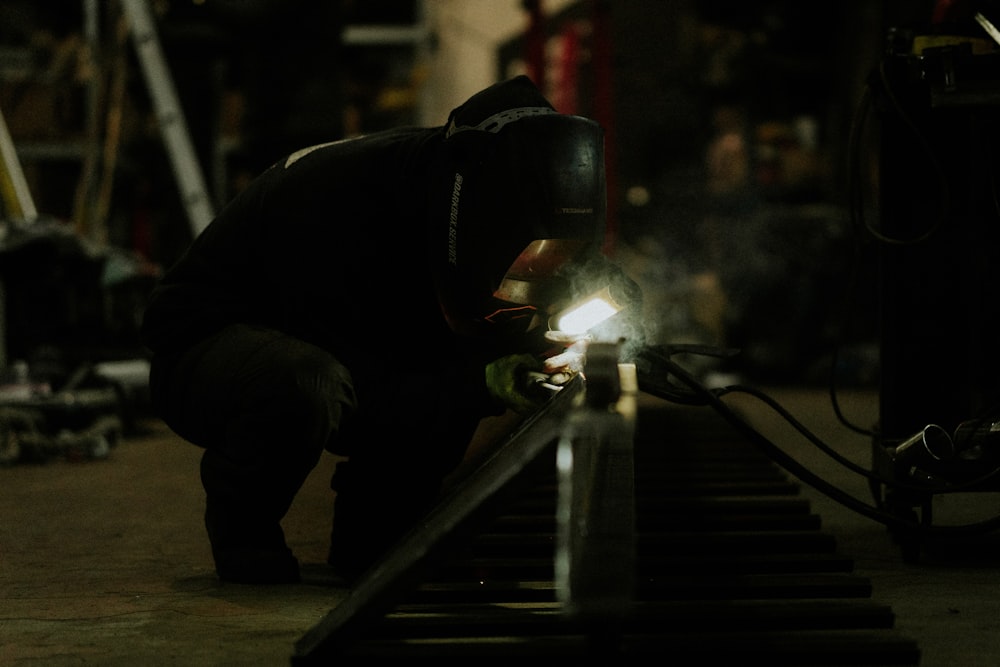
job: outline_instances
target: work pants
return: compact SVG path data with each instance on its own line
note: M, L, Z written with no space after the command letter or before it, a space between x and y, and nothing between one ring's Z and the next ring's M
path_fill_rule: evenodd
M153 406L175 433L204 449L200 475L206 492L206 523L214 551L231 548L279 549L285 546L280 522L325 448L350 457L339 464L330 485L337 492L330 561L355 575L381 555L435 500L442 479L459 464L481 417L471 406L467 389L454 383L454 374L440 368L400 371L398 362L373 360L354 375L326 350L273 330L233 324L182 353L153 360L150 383Z
M169 427L186 440L203 448L201 477L206 493L206 521L213 549L240 548L279 549L285 545L280 523L305 479L318 462L325 446L335 438L342 422L357 409L350 373L326 351L277 331L244 325L232 325L180 354L152 360L150 387L153 406Z

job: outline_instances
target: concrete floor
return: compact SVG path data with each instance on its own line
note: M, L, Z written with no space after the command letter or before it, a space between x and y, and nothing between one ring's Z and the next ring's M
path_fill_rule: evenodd
M333 501L328 486L336 459L325 457L300 494L285 523L288 540L304 565L302 585L258 588L217 582L201 521L202 493L198 480L199 450L181 441L156 420L142 422L143 432L120 443L106 460L0 467L0 665L288 665L296 641L349 593L329 573L324 564ZM875 600L892 606L900 633L918 641L925 667L994 667L1000 664L1000 551L993 533L907 563L883 526L804 486L827 531L836 536L841 552L856 559L856 573L872 578ZM863 466L869 462L869 441L837 424L826 391L794 389L768 392L817 435ZM755 398L733 396L730 404L746 412L759 429L825 477L870 503L866 482L830 463ZM964 521L1000 513L996 493L975 493L935 499L936 522ZM866 391L841 395L842 410L858 424L870 424L877 409L877 396Z
M198 479L199 450L183 442L157 422L148 423L149 433L123 441L106 460L72 463L64 461L0 468L0 565L3 593L0 603L0 665L287 665L294 641L344 596L345 590L332 585L324 563L332 504L328 485L334 459L325 458L297 500L285 523L288 540L304 563L304 584L272 589L218 583L201 520L203 498Z

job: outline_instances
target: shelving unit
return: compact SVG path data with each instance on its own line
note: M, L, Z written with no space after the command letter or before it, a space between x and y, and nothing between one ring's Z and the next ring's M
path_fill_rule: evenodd
M363 15L355 16L348 12L341 35L341 39L346 65L343 74L345 89L345 105L344 134L348 136L405 124L423 124L425 120L423 109L425 62L434 37L428 27L422 0L412 0L399 10L399 23L367 23Z
M75 190L89 186L82 179L85 167L99 158L100 144L97 136L99 91L97 56L100 52L98 0L82 0L79 6L80 31L62 35L55 33L37 37L35 43L9 44L0 49L0 107L5 113L10 133L29 186L37 201L39 212L68 220L74 217L74 201L80 199ZM48 62L40 62L46 55Z

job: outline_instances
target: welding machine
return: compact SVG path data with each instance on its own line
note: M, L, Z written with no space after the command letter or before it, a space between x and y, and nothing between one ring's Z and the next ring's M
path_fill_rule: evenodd
M930 500L935 493L960 490L999 490L991 449L1000 455L1000 439L991 442L989 425L1000 420L1000 320L994 312L1000 302L1000 181L997 174L1000 145L1000 36L971 24L959 34L946 34L941 25L923 30L891 26L884 55L872 75L869 88L879 138L877 179L878 225L868 230L878 244L878 286L881 358L880 418L873 444L873 468L883 477L901 484L872 485L877 500L896 513L914 515L913 506L923 509L923 523L930 523ZM963 437L975 430L977 438Z

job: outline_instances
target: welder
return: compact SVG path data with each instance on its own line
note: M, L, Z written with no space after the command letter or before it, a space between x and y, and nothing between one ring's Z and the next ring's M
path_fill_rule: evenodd
M549 314L587 277L607 271L622 278L601 252L605 218L603 131L593 120L558 113L530 81L522 76L495 84L471 97L438 127L404 127L306 148L277 161L231 200L161 279L149 298L141 330L151 353L150 394L155 412L182 438L204 449L199 470L207 499L204 518L218 576L223 582L284 583L300 581L299 562L286 543L280 521L325 450L347 458L337 464L331 486L336 493L329 562L345 578L355 578L388 550L435 501L444 477L458 466L481 419L511 410L529 414L547 399L522 379L528 370L554 378L573 374L560 354L545 366L551 345L543 336Z

